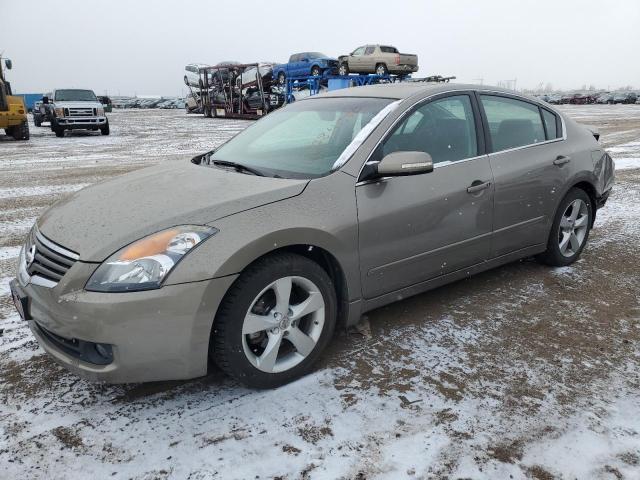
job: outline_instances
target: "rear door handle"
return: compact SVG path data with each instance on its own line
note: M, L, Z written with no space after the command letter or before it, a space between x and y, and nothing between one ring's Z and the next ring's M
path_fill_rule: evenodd
M491 183L491 182L478 183L481 181L474 181L471 186L468 187L467 190L468 193L476 193L481 191L490 187Z
M553 164L557 166L561 166L570 162L571 160L571 158L567 156L559 155L553 162Z

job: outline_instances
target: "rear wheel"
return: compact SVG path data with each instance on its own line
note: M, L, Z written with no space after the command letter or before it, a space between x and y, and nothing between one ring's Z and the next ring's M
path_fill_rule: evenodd
M377 63L375 71L377 75L385 76L388 75L388 70L386 65L382 63L378 64Z
M538 258L545 263L554 266L568 266L578 259L587 242L590 231L593 214L593 206L589 197L584 190L577 188L572 188L561 202L556 213L547 244L547 250Z
M223 301L215 320L210 344L212 357L222 370L250 387L261 388L272 388L289 382L309 372L315 362L332 337L336 321L337 301L333 284L329 276L318 264L300 255L285 253L264 258L245 270L231 288Z

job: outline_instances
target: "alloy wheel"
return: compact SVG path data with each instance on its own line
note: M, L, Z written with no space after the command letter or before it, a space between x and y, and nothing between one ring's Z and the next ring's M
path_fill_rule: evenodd
M560 253L566 257L571 257L578 253L585 240L589 225L589 210L587 204L581 199L577 199L570 203L563 214L560 222L558 239Z
M242 333L242 342L244 353L252 365L263 372L272 373L284 372L294 367L304 360L314 350L323 330L325 322L325 301L319 288L307 278L295 276L287 276L274 281L260 292L253 301L243 320Z

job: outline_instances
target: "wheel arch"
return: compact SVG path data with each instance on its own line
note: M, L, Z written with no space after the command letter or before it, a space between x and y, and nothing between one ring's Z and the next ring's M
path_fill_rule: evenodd
M583 190L588 196L591 202L591 228L594 223L596 218L597 204L597 191L593 183L587 180L583 179L578 181L569 187L565 193L565 195L573 188L577 188Z
M337 324L341 326L346 325L348 316L349 294L349 285L344 268L334 254L326 248L312 243L293 243L280 247L276 247L257 256L247 263L240 273L256 263L267 257L283 253L294 253L312 260L323 268L332 280L336 294L338 307L338 319Z

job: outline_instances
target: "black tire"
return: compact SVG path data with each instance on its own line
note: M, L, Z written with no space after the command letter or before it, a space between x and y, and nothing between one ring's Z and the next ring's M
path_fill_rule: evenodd
M536 258L547 265L556 266L566 266L575 262L580 256L588 241L590 231L593 221L593 205L589 196L584 190L574 187L568 192L560 203L556 212L547 243L547 250ZM578 249L571 251L569 255L566 255L561 252L560 242L562 233L561 222L565 213L571 204L576 200L580 200L586 204L588 215L586 231Z
M322 71L319 66L315 65L314 65L311 70L311 76L320 76L322 73Z
M334 284L323 268L308 258L293 253L282 253L268 256L247 267L227 292L215 318L210 341L210 356L225 373L252 388L273 388L290 382L308 373L333 336L337 314L337 300ZM277 280L289 276L302 277L311 281L318 287L325 303L325 312L324 325L313 350L299 363L287 370L276 373L268 373L260 370L251 363L244 352L242 331L245 316L261 291Z
M30 136L28 121L25 119L20 125L13 128L12 136L16 140L29 140Z
M102 135L109 135L110 133L110 128L108 120L107 120L106 124L102 127L100 127L101 136Z
M56 136L61 138L64 137L64 132L65 132L64 128L60 127L56 125L55 128L53 125L52 128Z
M278 79L278 84L282 86L283 85L285 85L286 81L286 77L285 73L281 71L281 72L278 73L277 81Z
M378 63L375 68L375 72L376 74L385 76L388 75L388 69L386 65L382 63Z
M339 75L344 76L349 74L350 73L348 63L346 62L344 62L340 64L339 69L338 71Z
M35 115L34 116L34 125L37 127L41 127L42 123L41 115L37 114Z

